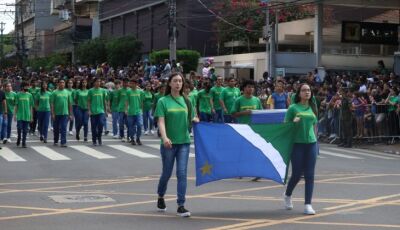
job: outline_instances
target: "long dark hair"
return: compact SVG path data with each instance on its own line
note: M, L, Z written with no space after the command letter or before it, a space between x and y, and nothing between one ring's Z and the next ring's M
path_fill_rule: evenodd
M165 96L172 94L171 93L171 88L169 84L171 83L172 79L176 76L180 76L182 79L182 87L180 91L179 92L180 95L183 96L184 96L184 93L183 93L185 86L185 79L181 73L177 72L170 74L170 77L169 75L168 80L166 85Z
M42 81L40 89L41 95L47 91L48 87L47 83L48 85L47 81ZM47 89L44 88L45 84L47 87Z
M308 103L312 110L316 116L318 115L317 106L313 101L312 99L313 99L314 94L312 90L310 85L307 83L302 83L298 88L295 95L294 101L296 104L300 102L301 100L300 96L301 88L305 85L309 86L311 95L309 101L308 99Z
M86 82L86 88L87 90L88 82L86 79L84 79L80 81L78 89L81 90L83 90L83 82Z

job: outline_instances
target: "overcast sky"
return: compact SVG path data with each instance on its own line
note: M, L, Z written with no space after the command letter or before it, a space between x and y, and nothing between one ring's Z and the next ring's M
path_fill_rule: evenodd
M0 0L0 22L2 22L6 23L5 26L4 34L6 34L13 30L14 30L14 13L4 13L4 11L10 11L10 10L14 11L16 7L12 6L6 6L6 4L14 4L15 2L15 0Z

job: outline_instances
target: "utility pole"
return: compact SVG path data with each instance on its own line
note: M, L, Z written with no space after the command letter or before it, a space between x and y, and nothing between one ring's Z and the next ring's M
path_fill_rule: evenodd
M4 65L4 38L3 34L5 27L4 28L5 24L4 22L0 22L0 35L1 33L0 42L1 43L0 50L0 69L2 69Z
M271 26L270 31L271 29L270 46L270 58L269 56L270 61L269 70L270 68L269 77L270 75L271 79L274 79L276 74L275 65L276 47L275 40L275 23L272 23Z
M268 76L270 76L269 63L269 58L270 60L269 53L269 37L270 39L269 30L270 19L269 8L267 4L266 11L265 34L266 49L265 64L265 71L269 72L268 73Z
M21 36L21 44L20 42L21 48L21 66L24 67L24 61L26 56L25 41L24 29L23 12L23 5L21 1L18 5L19 5L19 14L20 18Z
M168 30L169 38L169 57L170 61L175 60L176 60L176 46L177 40L176 35L177 37L176 18L176 0L169 0L169 32Z

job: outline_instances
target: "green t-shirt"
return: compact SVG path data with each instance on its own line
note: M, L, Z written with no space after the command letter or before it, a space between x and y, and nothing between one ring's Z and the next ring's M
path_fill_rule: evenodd
M127 99L127 93L132 89L128 88L122 88L117 91L118 103L119 103L118 106L118 112L125 112L125 107Z
M160 99L157 104L155 113L155 117L164 117L165 121L166 135L171 140L172 144L190 144L189 128L188 111L184 98L181 96L174 98L172 98L171 94ZM191 117L195 116L193 112ZM194 111L194 109L191 110Z
M15 103L15 99L17 94L15 92L11 91L12 92L5 92L6 101L7 105L7 109L8 113L14 114L12 113L14 113Z
M73 99L75 96L75 92L76 90L72 88L68 88L66 89L70 94ZM74 100L72 100L72 105L76 105Z
M33 97L31 93L23 92L19 92L16 96L15 100L15 104L17 108L17 112L16 116L17 120L25 121L29 121L30 122L32 118L32 109L34 105L34 102Z
M119 105L118 100L118 96L117 94L118 90L114 90L109 93L109 97L111 109L111 112L119 112L118 107Z
M28 92L32 94L33 98L35 98L36 94L40 93L40 89L41 91L40 87L36 87L34 88L32 87L28 89Z
M253 96L250 98L248 98L243 95L236 99L231 111L231 114L238 112L241 112L247 110L262 110L262 106L261 102L258 98ZM245 124L250 124L251 120L250 116L248 115L244 115L237 117L238 123Z
M215 86L213 87L212 87L210 91L210 95L213 101L213 105L215 110L219 110L222 109L222 108L219 102L220 97L221 93L224 89L224 87L220 86L221 87Z
M88 91L90 91L86 89L84 90L76 90L74 94L75 95L74 100L76 104L80 108L84 110L87 110L88 108L87 99L88 101Z
M144 91L143 94L144 95L143 108L144 111L148 111L152 109L152 105L153 105L154 98L153 94L149 91Z
M398 104L399 103L399 99L398 96L391 96L389 99L390 102ZM397 107L395 106L397 105L389 105L388 112L395 111Z
M51 92L47 91L44 94L40 93L36 94L35 98L35 104L38 104L37 111L44 112L49 112L50 110L50 102Z
M143 91L138 89L134 90L131 89L127 94L128 100L127 98L128 104L128 110L127 112L128 116L133 116L137 115L142 114L143 104L144 95Z
M188 97L193 107L195 108L197 107L198 93L197 89L193 89L189 94Z
M105 89L101 88L93 88L88 91L88 95L87 96L89 102L90 100L90 111L92 115L95 115L105 113L105 104L107 96L107 93Z
M69 112L69 106L72 105L72 99L71 95L66 89L62 90L56 89L58 90L53 91L50 98L50 104L53 106L55 115L70 115Z
M315 135L314 126L317 122L317 118L312 110L311 106L306 106L299 103L290 105L285 116L285 122L293 122L294 117L299 117L301 121L295 123L295 127L294 131L296 132L295 137L294 143L315 143L317 140Z
M234 105L235 104L235 100L240 96L240 91L238 88L234 87L227 87L221 92L220 99L221 100L223 101L225 106L227 110L227 114L230 115L231 113L232 108Z
M204 90L200 90L198 94L199 112L210 114L211 114L211 110L210 97L211 99L210 93L208 93L203 89Z

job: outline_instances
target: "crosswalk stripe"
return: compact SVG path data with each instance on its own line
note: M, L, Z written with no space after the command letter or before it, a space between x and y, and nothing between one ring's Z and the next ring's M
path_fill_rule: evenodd
M354 151L343 149L338 150L341 152L352 154L366 156L375 158L391 160L396 159L394 158L393 158L385 156L374 155L374 154L358 152L353 150ZM327 149L334 151L334 149L330 148Z
M72 145L70 147L78 151L93 157L99 159L111 159L115 158L115 157L101 152L87 146L79 145Z
M353 156L346 155L338 153L331 152L326 150L320 150L320 154L321 153L325 155L329 155L343 158L352 159L364 159L362 158L361 158Z
M146 146L148 146L152 148L159 149L160 148L160 144L146 144ZM189 157L192 158L196 157L195 156L195 154L191 153L189 153ZM193 147L192 145L191 147Z
M376 151L366 149L362 149L356 148L358 149L353 149L359 152L369 153L371 154L383 156L388 157L396 158L400 158L400 156L396 155L390 155L386 153L383 153Z
M107 145L110 147L126 153L132 155L142 158L158 158L160 157L150 154L146 153L137 149L128 147L123 145Z
M37 146L33 146L32 149L33 149L40 154L45 157L51 160L59 161L60 160L71 160L71 159L63 155L58 153L51 149L47 147Z
M27 161L23 158L19 156L12 151L9 148L5 147L4 146L0 152L0 156L4 158L6 160L12 162L24 162Z

